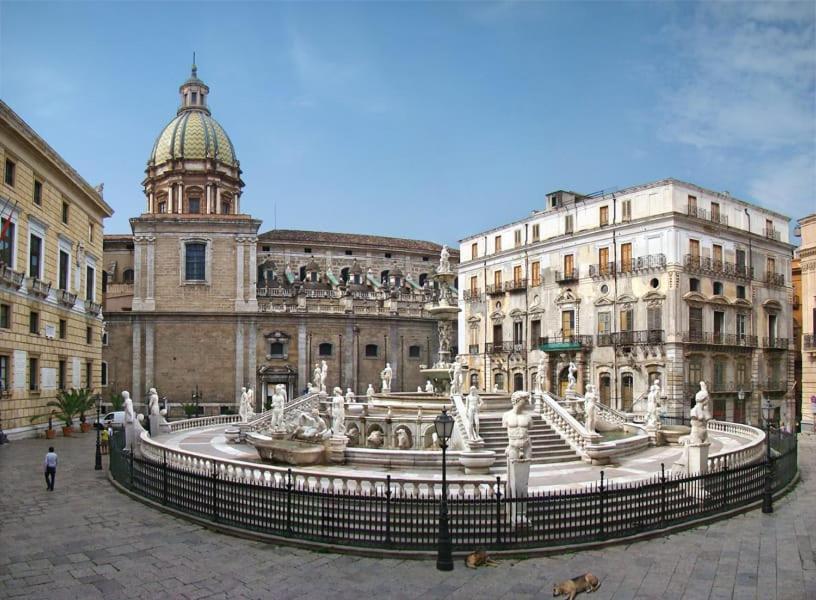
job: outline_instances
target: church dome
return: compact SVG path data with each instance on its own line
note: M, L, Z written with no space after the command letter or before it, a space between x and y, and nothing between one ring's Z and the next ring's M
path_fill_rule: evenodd
M197 76L197 70L194 64L191 77L180 86L181 106L176 117L166 125L156 139L148 163L150 165L158 165L170 160L198 160L211 159L237 168L238 162L233 145L225 130L211 115L207 103L208 87Z

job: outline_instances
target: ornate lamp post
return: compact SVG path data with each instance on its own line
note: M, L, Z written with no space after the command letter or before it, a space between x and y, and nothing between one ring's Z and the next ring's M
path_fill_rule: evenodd
M772 497L773 477L773 467L771 455L770 432L771 419L773 415L773 406L769 398L763 398L762 411L765 422L766 440L766 465L765 484L762 507L762 512L766 514L773 513L773 501Z
M97 415L96 424L96 439L95 462L94 470L102 470L101 441L100 443L101 428L101 424L100 420L101 416L101 395L96 395L96 402Z
M434 423L435 429L442 451L442 490L439 513L439 523L438 546L437 569L443 571L452 571L454 567L452 556L452 544L449 529L447 503L446 460L446 450L448 446L448 442L453 432L454 419L447 412L447 408L443 408L441 414L437 416Z

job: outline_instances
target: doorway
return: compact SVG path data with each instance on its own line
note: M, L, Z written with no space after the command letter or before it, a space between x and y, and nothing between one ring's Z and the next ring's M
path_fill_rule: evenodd
M633 400L633 375L630 373L624 373L621 377L621 394L622 410L628 412L632 410Z
M516 373L513 377L513 387L514 391L522 391L524 387L524 377L522 373Z
M602 374L599 379L599 392L600 402L608 406L610 405L611 395L611 378L609 374Z

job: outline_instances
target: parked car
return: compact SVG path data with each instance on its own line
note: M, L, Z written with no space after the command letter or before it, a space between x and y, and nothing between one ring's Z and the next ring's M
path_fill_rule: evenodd
M125 411L113 411L101 417L99 422L95 423L93 427L99 428L103 426L106 427L120 428L124 426L124 419Z

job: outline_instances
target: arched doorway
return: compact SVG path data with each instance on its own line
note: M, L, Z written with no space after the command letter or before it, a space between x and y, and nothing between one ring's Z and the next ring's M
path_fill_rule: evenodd
M524 377L522 373L515 373L513 377L513 391L522 391L524 387Z
M610 405L611 395L611 379L610 375L605 373L600 375L599 380L599 394L600 402L608 406Z
M475 387L478 391L479 387L479 376L478 372L473 372L470 376L470 387Z
M494 373L494 389L498 391L504 391L504 374L500 372Z
M633 375L630 373L624 373L621 377L621 404L622 402L621 410L628 412L632 410L633 402Z
M558 393L559 397L564 398L566 397L566 392L568 384L568 380L569 368L565 366L561 371L559 375L558 382Z

